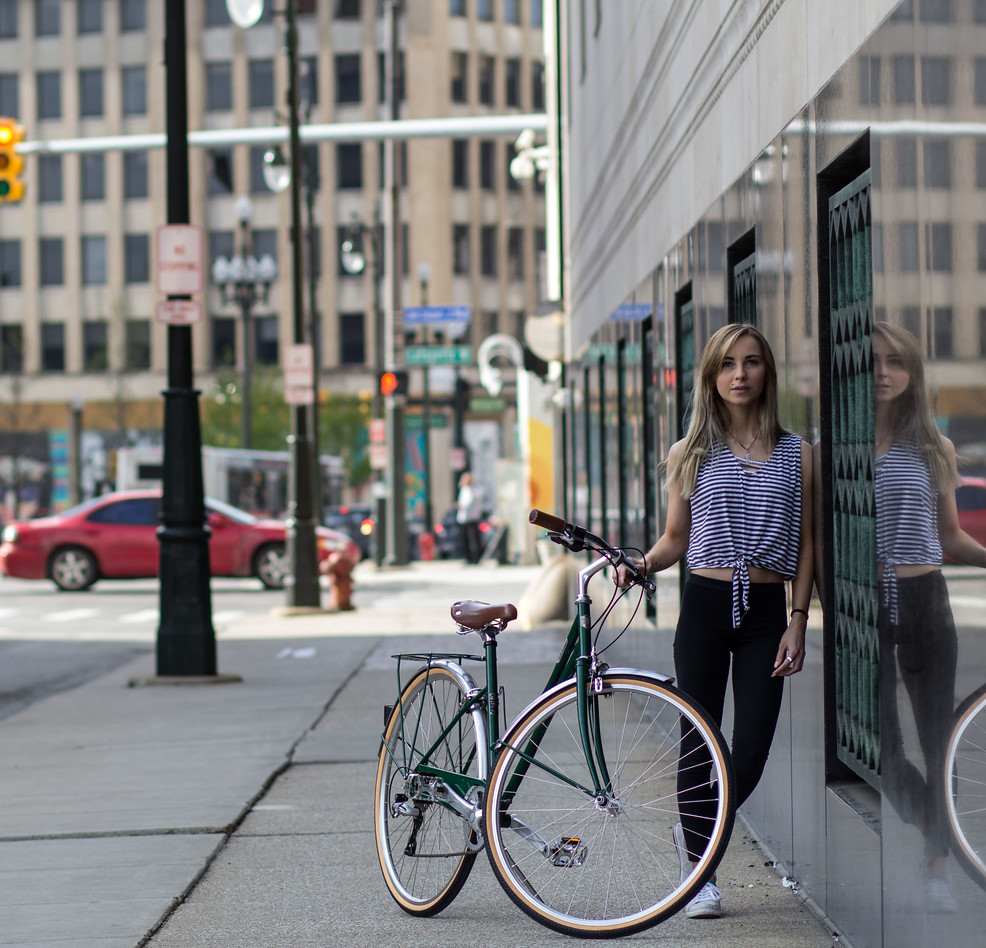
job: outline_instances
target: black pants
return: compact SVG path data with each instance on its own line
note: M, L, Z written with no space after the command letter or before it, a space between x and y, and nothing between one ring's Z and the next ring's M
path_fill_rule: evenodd
M926 859L946 856L949 851L949 835L945 799L944 768L946 745L953 717L957 650L957 636L944 576L938 571L916 577L898 579L897 625L892 623L882 607L878 619L880 652L881 750L882 791L905 823L916 826L923 834ZM909 697L924 762L923 771L906 757L901 730L897 683L898 673Z
M468 563L473 564L478 563L482 553L480 536L479 521L466 521L459 524L463 542L463 553L465 558Z
M692 575L686 583L674 643L674 659L678 686L701 705L721 725L728 678L731 665L734 715L731 753L736 781L735 797L737 808L752 794L763 772L771 746L783 694L783 678L772 678L778 645L788 623L784 583L751 584L750 608L738 628L732 628L732 583ZM712 765L700 741L686 732L683 721L682 745L678 778L678 802L687 848L695 862L705 849L715 813L715 795L708 791Z

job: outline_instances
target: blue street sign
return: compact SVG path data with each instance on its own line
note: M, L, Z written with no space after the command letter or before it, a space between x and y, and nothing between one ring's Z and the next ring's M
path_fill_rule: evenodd
M471 319L471 307L467 305L458 306L420 306L403 308L402 319L405 326L431 325L468 324Z

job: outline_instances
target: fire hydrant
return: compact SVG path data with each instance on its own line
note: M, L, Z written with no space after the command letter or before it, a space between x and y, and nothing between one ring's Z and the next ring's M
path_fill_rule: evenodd
M323 562L322 571L328 576L330 587L330 607L343 611L352 610L352 577L353 565L350 559L342 553L337 551L330 554L328 558Z
M430 561L435 559L435 539L431 532L425 531L419 535L417 539L419 556L422 561Z

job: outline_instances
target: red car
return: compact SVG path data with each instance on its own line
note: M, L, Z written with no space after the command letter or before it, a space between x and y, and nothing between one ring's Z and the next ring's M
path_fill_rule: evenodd
M99 579L146 578L158 575L159 543L156 532L160 524L161 490L130 490L102 495L55 516L9 523L0 534L0 574L23 579L50 579L62 590L83 590ZM206 498L207 523L210 530L209 555L212 576L257 577L267 588L282 589L290 569L286 553L286 525L280 520L262 520L222 502ZM355 564L359 562L359 550L347 535L322 527L315 527L319 565L334 552L341 552Z

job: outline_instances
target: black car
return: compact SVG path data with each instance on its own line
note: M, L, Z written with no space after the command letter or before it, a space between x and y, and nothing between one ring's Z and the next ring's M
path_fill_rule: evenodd
M435 524L434 531L436 543L436 557L444 559L466 558L462 532L457 521L457 508L453 506L447 510L441 521ZM490 521L490 511L485 511L479 525L481 550L485 549L486 544L493 532L493 527Z
M361 558L365 559L373 555L373 537L375 526L375 519L370 505L353 504L355 505L339 505L326 508L324 522L326 526L344 533L348 534L360 550Z

